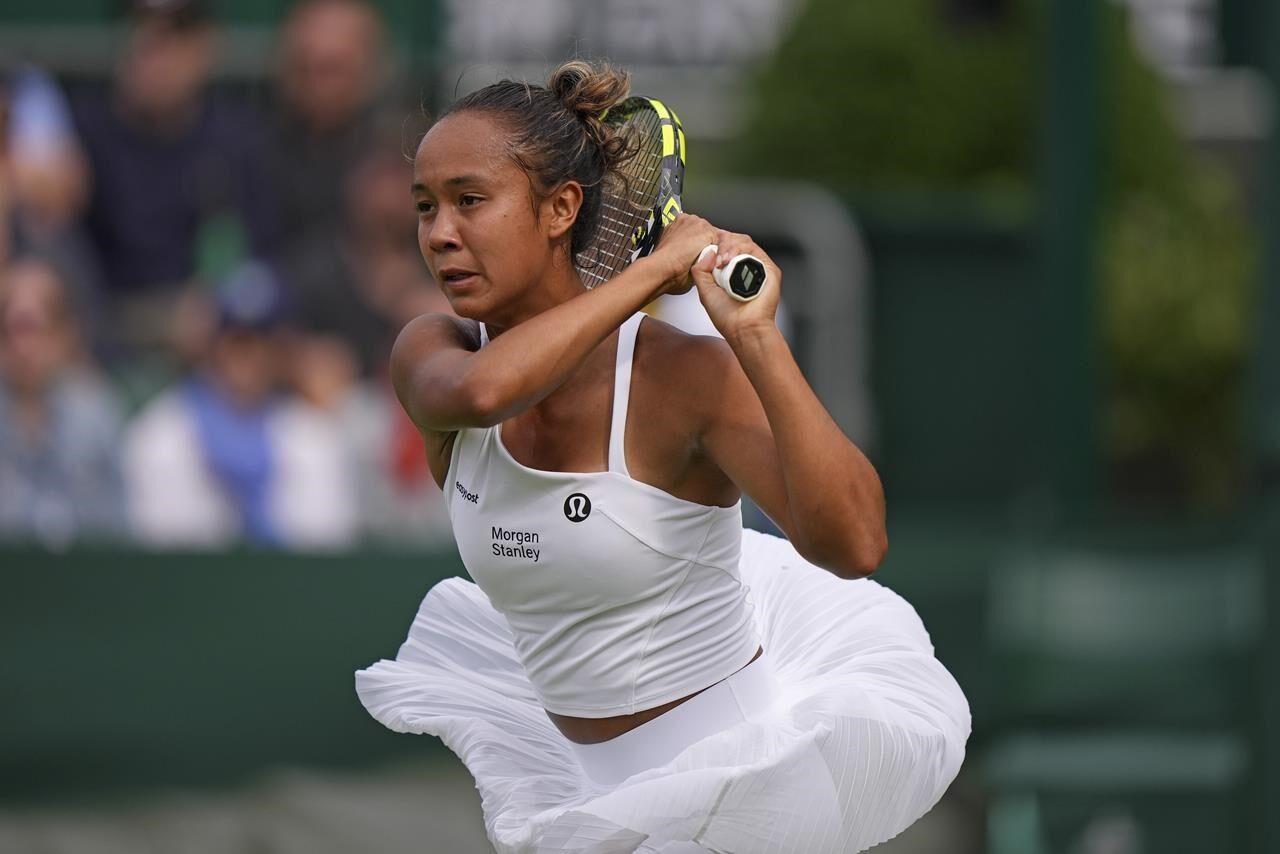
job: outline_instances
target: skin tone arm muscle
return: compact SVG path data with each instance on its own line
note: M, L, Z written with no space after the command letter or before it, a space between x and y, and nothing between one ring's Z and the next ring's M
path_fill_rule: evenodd
M732 300L710 279L710 259L695 268L694 277L705 307L728 344L706 340L701 361L709 374L702 383L719 385L721 391L701 438L703 451L775 521L806 559L848 579L868 575L880 564L887 549L884 496L880 480L870 461L840 430L804 378L774 320L782 273L768 261L773 292L745 305ZM767 256L744 236L720 233L721 258L747 251L767 260Z
M887 550L884 497L879 477L867 457L841 432L805 380L777 328L737 339L729 344L709 342L704 364L719 375L713 381L721 385L718 405L701 437L702 450L774 520L806 559L847 579L873 573Z
M706 245L714 232L704 223L684 227L668 251L637 261L607 285L580 294L507 329L479 351L469 350L454 321L441 317L423 317L412 322L398 337L391 359L392 378L398 397L413 421L423 430L446 432L463 428L493 426L539 402L566 381L588 356L621 323L653 299L687 279L687 259L696 255L695 244Z

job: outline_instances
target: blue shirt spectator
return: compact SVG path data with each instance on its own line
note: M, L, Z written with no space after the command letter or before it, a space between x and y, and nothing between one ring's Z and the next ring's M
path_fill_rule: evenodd
M217 289L217 331L195 374L152 400L130 424L123 443L123 465L131 523L136 536L146 545L161 547L224 547L240 541L266 546L314 549L346 547L360 534L354 473L339 421L281 389L284 367L283 292L270 268L255 262L241 267Z

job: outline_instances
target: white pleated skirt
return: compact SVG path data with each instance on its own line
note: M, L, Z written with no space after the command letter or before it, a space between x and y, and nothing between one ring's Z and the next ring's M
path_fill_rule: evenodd
M598 745L576 745L564 738L546 716L516 657L508 624L473 583L454 577L430 589L397 656L356 673L356 690L369 713L393 731L436 735L461 758L477 781L489 839L500 854L712 851L739 854L791 852L844 854L861 851L899 834L937 803L960 769L970 728L969 708L959 686L935 657L928 635L911 605L871 579L845 581L803 560L786 540L746 530L740 570L759 625L764 655L734 675L636 729Z

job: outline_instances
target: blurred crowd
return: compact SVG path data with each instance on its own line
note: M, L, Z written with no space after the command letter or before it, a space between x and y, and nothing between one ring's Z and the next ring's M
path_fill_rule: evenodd
M403 106L392 103L385 25L375 8L359 0L298 0L280 25L269 97L254 99L211 84L220 46L218 22L200 0L140 0L129 7L127 33L108 82L66 91L43 69L13 59L0 64L0 539L63 547L78 541L124 541L166 548L219 548L239 543L299 549L343 548L370 541L422 546L447 537L447 522L418 437L395 401L385 367L394 336L407 320L423 312L449 310L417 251Z

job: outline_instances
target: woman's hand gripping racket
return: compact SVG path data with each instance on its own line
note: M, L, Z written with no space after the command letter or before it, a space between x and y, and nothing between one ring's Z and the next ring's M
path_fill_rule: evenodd
M612 278L632 262L653 252L663 231L682 211L681 197L685 167L685 136L677 115L658 100L636 95L611 108L603 119L634 148L622 169L623 178L605 187L596 237L575 260L584 285L591 288ZM764 262L750 254L740 254L713 270L713 278L732 298L744 302L757 297L768 278ZM714 244L705 248L699 258L717 250Z

